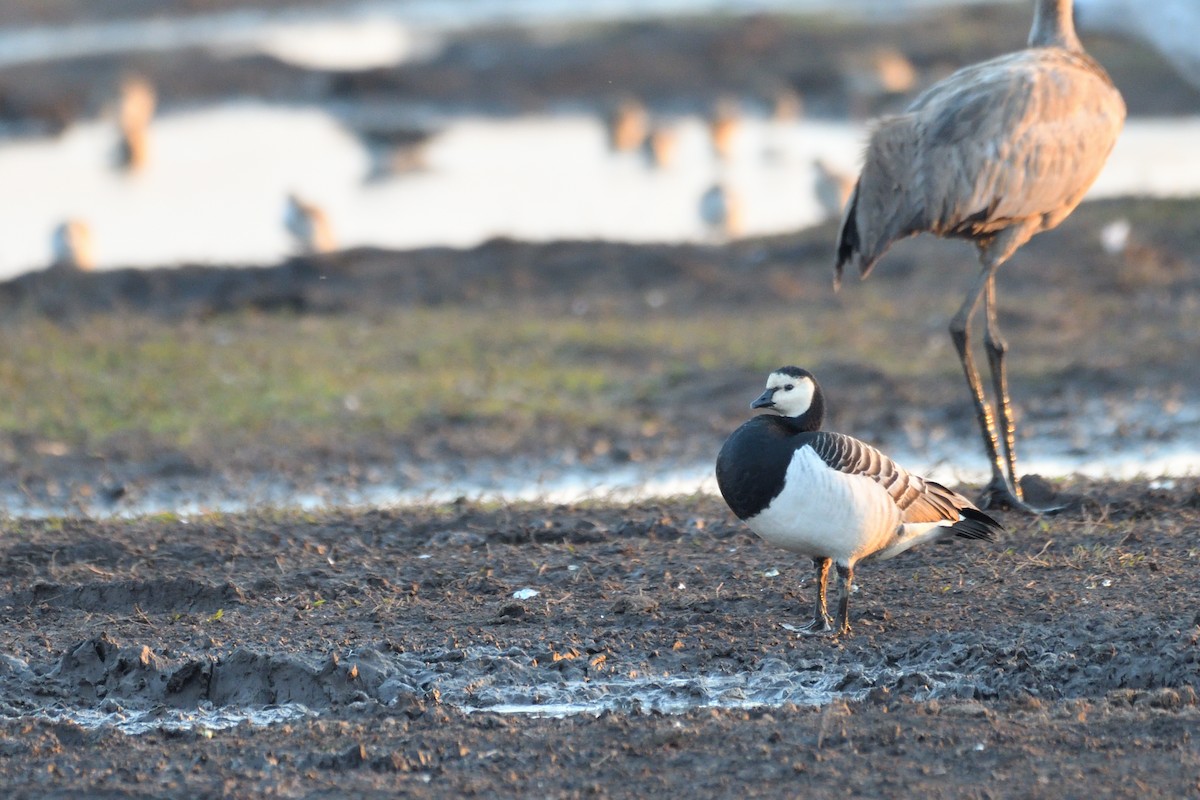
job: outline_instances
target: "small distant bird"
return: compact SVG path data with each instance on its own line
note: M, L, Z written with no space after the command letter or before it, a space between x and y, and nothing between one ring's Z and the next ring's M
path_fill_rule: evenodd
M917 85L918 73L911 61L901 51L886 47L877 50L873 53L870 61L876 84L881 91L888 93L904 93L910 91Z
M964 371L993 473L980 504L999 504L1029 512L1016 474L1015 435L1004 360L1007 346L997 326L995 276L999 267L1033 235L1056 227L1078 205L1099 174L1122 128L1126 105L1104 69L1085 53L1074 31L1071 0L1038 0L1027 49L961 69L921 94L904 113L882 119L872 133L861 174L845 212L837 246L835 287L846 264L857 265L863 278L894 242L922 232L974 241L983 267L949 328ZM996 429L969 346L969 326L982 297L985 309L985 344L995 392L1006 463L1001 463Z
M369 158L369 168L366 178L367 182L386 180L400 175L421 171L427 168L427 149L430 138L429 133L423 130L403 129L405 130L377 130L360 132L359 136L365 147Z
M644 146L649 130L649 115L644 105L636 99L626 98L619 103L609 116L608 123L609 140L611 149L618 153L635 152Z
M285 226L292 235L300 251L306 254L319 254L331 252L337 247L332 225L325 211L318 206L301 198L295 192L288 195L285 213Z
M723 97L716 102L712 116L709 122L710 134L715 154L723 161L729 161L733 158L742 126L742 117L739 103L733 97Z
M785 123L796 122L804 116L804 102L803 97L798 91L786 86L775 93L772 105L772 119L776 122Z
M69 219L56 226L52 236L53 268L77 271L91 271L96 264L93 240L90 224L81 219Z
M1181 77L1200 91L1200 2L1194 0L1087 0L1076 0L1075 7L1079 28L1085 32L1092 31L1140 39L1150 44L1172 65Z
M776 91L771 102L771 111L768 123L764 129L765 137L762 153L766 161L787 161L796 141L796 127L804 115L804 102L801 94L789 86L783 86Z
M813 166L816 176L814 187L815 196L827 219L836 219L840 220L856 183L855 175L845 173L831 166L824 159L818 158L813 161Z
M852 58L842 70L847 92L854 107L854 115L860 116L869 111L872 105L879 99L912 91L917 86L919 74L911 62L901 51L884 46L875 50L865 57Z
M808 633L850 633L849 598L856 563L871 555L885 560L921 543L953 537L991 541L1003 527L964 497L936 483L912 475L872 446L846 435L821 431L825 407L823 391L810 371L788 365L769 374L765 391L750 405L775 412L754 417L740 427L725 441L715 465L719 490L732 511L767 542L812 559L817 572L817 591L812 621L799 630ZM840 588L835 628L825 599L830 566L835 565Z
M121 166L131 172L141 172L147 165L150 158L150 138L149 129L156 110L157 97L153 85L144 77L132 75L126 77L121 84L118 103L118 123L120 138L118 159Z
M715 183L703 194L700 201L700 217L713 233L723 238L736 238L744 233L744 211L741 195L723 183Z
M669 169L677 163L679 148L679 137L678 132L673 126L658 124L653 127L646 140L645 145L649 159L654 166L661 169Z

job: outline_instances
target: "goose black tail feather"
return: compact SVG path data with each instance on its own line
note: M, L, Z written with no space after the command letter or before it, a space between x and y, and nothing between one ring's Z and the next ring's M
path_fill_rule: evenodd
M963 508L959 511L964 518L951 527L956 536L976 540L995 541L997 532L1004 530L1003 526L991 517L983 512L973 508Z

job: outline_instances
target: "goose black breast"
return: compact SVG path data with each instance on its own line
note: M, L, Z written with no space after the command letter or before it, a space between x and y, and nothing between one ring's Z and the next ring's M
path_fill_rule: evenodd
M739 518L745 520L759 514L784 488L786 472L797 449L807 443L811 435L798 433L784 418L771 415L760 415L744 423L726 440L717 459L716 475L720 492L729 506Z

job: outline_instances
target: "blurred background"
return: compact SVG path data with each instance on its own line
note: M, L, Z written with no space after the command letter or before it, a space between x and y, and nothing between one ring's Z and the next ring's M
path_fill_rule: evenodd
M871 116L901 109L916 93L961 65L1022 46L1033 3L914 0L363 0L4 0L0 16L0 278L61 264L82 270L191 264L262 265L300 254L360 247L472 246L497 236L524 240L601 239L634 242L712 242L791 231L835 218L850 186ZM1200 136L1200 95L1150 43L1085 34L1086 43L1124 91L1134 117L1094 195L1193 195L1200 191L1200 160L1190 156Z
M1024 46L1034 1L960 2L924 0L7 0L0 2L0 330L0 504L11 513L101 513L468 496L495 490L517 497L569 497L629 486L633 492L691 492L711 478L713 456L768 370L786 362L814 367L836 404L829 425L877 443L904 463L952 482L984 477L975 426L946 329L977 261L969 246L920 237L897 245L871 280L834 294L829 286L836 227L873 118L901 110L918 93L959 67ZM1028 467L1049 474L1195 473L1200 439L1200 278L1196 196L1200 194L1200 70L1193 69L1200 3L1079 0L1082 39L1124 92L1131 118L1091 197L1054 233L1037 238L1004 268L1000 314L1014 351L1012 377Z

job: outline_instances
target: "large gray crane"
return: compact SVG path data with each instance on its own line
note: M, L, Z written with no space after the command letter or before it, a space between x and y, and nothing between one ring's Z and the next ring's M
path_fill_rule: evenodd
M1075 209L1100 172L1124 124L1125 104L1106 72L1084 50L1074 31L1071 0L1038 0L1026 49L961 69L923 92L904 113L881 119L871 135L862 171L845 212L838 241L835 286L847 263L856 264L864 278L893 242L922 232L971 240L978 248L982 269L949 327L967 379L992 472L981 503L1026 510L1016 472L1015 425L1011 411L1005 366L1006 344L997 326L995 276L999 266L1035 234L1055 227ZM970 348L969 328L982 296L985 309L984 334L1004 450L1004 462L1000 458L997 431Z

